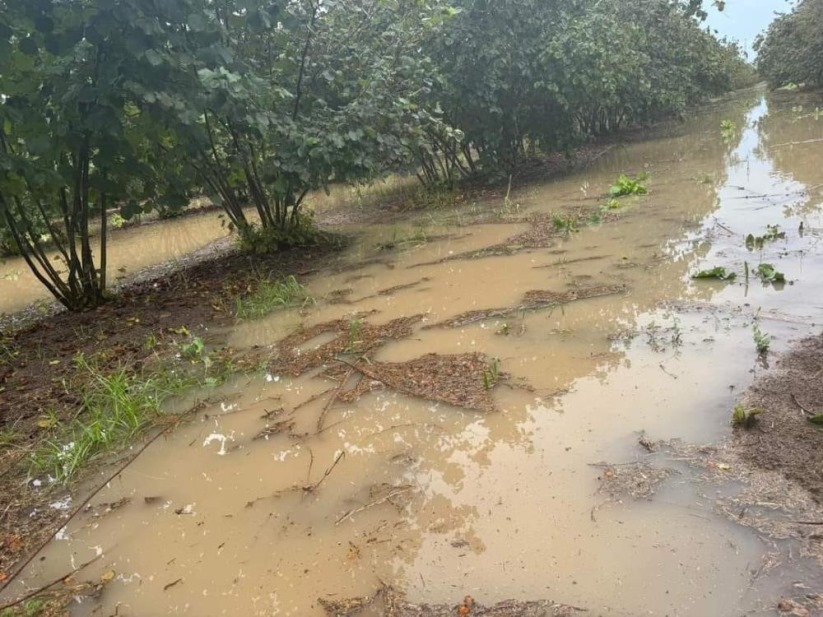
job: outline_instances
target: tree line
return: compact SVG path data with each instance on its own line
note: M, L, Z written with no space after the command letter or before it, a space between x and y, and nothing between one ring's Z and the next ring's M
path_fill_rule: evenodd
M219 206L246 249L263 251L310 244L319 237L304 209L306 195L336 183L366 182L390 172L414 173L432 189L477 174L511 173L529 158L556 151L570 152L587 140L635 124L685 112L689 105L749 83L754 75L735 45L717 39L702 27L698 0L332 0L0 0L0 230L45 286L68 310L82 310L105 301L107 218L115 207L125 220L143 212L175 212L203 193Z
M771 24L766 33L756 40L755 48L758 53L756 65L758 73L767 80L772 89L791 85L815 88L823 87L823 0L802 0L788 13L780 16Z

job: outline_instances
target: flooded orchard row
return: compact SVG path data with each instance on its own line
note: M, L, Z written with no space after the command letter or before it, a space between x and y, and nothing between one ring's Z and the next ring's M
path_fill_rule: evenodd
M814 100L769 98L756 90L708 108L681 127L611 150L582 172L513 194L508 202L479 203L455 212L439 212L403 225L367 228L337 269L307 282L317 304L245 322L215 337L236 348L265 347L273 358L268 370L230 384L224 400L146 451L61 532L10 593L17 594L102 554L84 575L116 574L100 600L76 605L77 615L324 615L319 598L338 600L371 594L386 583L417 602L456 603L467 593L488 604L508 598L555 600L607 616L772 614L778 598L800 580L811 588L823 584L819 556L728 515L739 506L745 480L712 444L729 437L731 408L767 363L755 348L753 328L771 338L771 350L785 350L792 340L818 332L823 319L823 252L823 142L823 123ZM493 410L477 411L411 395L370 378L370 372L429 355L484 357L478 378L492 395ZM310 365L299 377L276 369L278 356L308 357L337 336L330 329L286 351L276 345L289 334L338 320L354 364L363 330L418 315L421 319L374 348L360 370L367 385L358 396L344 397L339 383ZM554 234L542 243L523 242L523 234L559 212L605 204L608 187L620 173L649 173L649 195L626 198L600 222ZM691 275L718 266L738 275L730 281L694 281ZM758 265L769 264L787 280L763 280ZM721 120L730 120L738 129L721 135ZM344 381L357 371L344 367Z

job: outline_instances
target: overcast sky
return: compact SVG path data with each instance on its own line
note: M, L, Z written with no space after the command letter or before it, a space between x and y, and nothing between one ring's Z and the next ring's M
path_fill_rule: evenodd
M724 12L719 12L713 7L709 8L708 24L722 36L737 40L751 52L751 46L757 34L765 30L774 18L776 13L790 11L792 4L791 0L726 0ZM707 1L705 5L711 5Z

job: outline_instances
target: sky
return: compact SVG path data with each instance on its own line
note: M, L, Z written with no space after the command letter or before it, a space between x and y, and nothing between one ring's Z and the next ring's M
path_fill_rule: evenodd
M717 30L719 35L737 40L752 54L750 58L754 58L751 46L757 34L765 30L778 12L785 13L791 10L792 2L788 0L726 0L724 12L720 12L712 6L710 2L705 2L708 8L709 17L707 22L710 27Z

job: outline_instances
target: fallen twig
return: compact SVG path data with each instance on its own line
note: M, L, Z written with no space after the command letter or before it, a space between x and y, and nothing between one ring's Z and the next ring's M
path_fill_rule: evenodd
M7 588L35 558L53 538L56 532L60 529L68 525L70 521L74 519L78 513L86 507L94 497L96 497L105 487L128 467L150 446L173 427L173 425L160 431L139 448L134 455L127 459L125 463L120 466L73 510L69 517L60 523L59 528L53 531L49 535L25 561L15 571L5 582L0 588L0 592Z
M305 494L314 492L325 480L332 472L339 463L345 456L345 451L341 451L337 456L332 464L324 473L320 479L316 482L303 485L293 485L285 489L280 490L269 496L271 497L278 497L284 494L292 492L301 492ZM268 497L259 497L246 503L245 508L251 508L258 502ZM309 472L309 474L314 460L313 454L310 449L311 458Z
M340 384L334 389L331 396L322 410L317 422L317 433L323 430L323 424L328 413L356 369L352 367L341 380Z
M293 408L293 412L303 407L308 405L322 397L331 392L335 388L330 388L312 396L308 399L300 403Z
M802 405L800 403L797 398L795 394L791 393L790 396L791 399L800 410L805 414L809 416L815 416L815 413L807 409Z
M356 514L376 506L382 504L396 496L411 489L411 486L406 486L395 489L385 496L363 506L354 509L347 512L335 521L335 525L338 525Z
M81 571L102 557L104 553L100 553L91 559L58 578L44 585L13 601L0 606L0 613L19 605L43 593L52 587Z
M736 233L728 227L724 225L718 220L715 217L715 224L724 230L733 235L736 235Z

